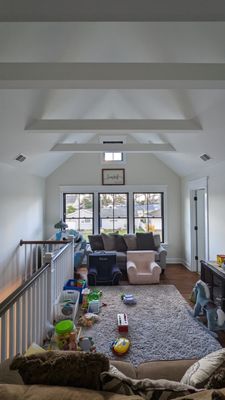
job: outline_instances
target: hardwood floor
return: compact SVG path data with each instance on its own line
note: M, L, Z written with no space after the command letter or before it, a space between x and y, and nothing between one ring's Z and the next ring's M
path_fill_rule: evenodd
M160 280L160 284L166 284L175 285L181 294L189 304L193 307L194 305L190 301L190 296L193 288L197 280L201 279L198 273L188 271L183 265L179 264L168 264L164 274L161 275ZM218 339L221 345L225 347L225 331L218 331ZM87 271L85 267L83 267L78 271L85 278ZM121 285L125 285L129 282L125 281L121 281ZM204 319L201 321L204 323Z

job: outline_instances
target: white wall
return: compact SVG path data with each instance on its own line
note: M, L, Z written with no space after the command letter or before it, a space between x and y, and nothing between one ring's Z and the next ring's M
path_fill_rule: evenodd
M14 289L18 284L23 273L23 265L19 265L18 259L19 243L20 239L29 240L39 240L43 238L44 203L45 201L45 181L41 178L19 173L15 168L0 163L0 186L1 190L0 199L0 223L1 221L0 238L1 247L0 256L0 301Z
M183 257L182 251L181 234L181 218L180 214L181 206L181 197L180 178L164 164L153 155L147 154L137 155L139 154L127 154L127 163L123 166L125 169L125 183L128 185L167 185L167 192L168 228L168 256L172 261ZM100 162L101 158L100 154L76 154L51 174L46 181L46 237L50 236L55 232L54 225L59 219L60 215L60 196L59 186L73 186L101 185L101 169L107 167ZM122 190L126 191L126 185L122 187ZM108 167L115 168L115 166L110 165Z
M204 177L208 176L208 201L209 245L209 260L215 260L217 254L225 254L225 173L224 175L225 167L225 161L212 167L209 165L194 175L192 175L182 179L182 235L184 246L184 258L186 263L190 265L191 254L190 253L190 202L188 186L188 182Z

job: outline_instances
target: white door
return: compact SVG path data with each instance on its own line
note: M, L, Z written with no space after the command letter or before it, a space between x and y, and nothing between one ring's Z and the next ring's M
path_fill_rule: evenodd
M191 192L192 199L191 200L191 221L192 219L191 228L191 232L192 254L192 270L200 273L200 261L206 259L206 205L205 196L206 192L205 189L198 189Z

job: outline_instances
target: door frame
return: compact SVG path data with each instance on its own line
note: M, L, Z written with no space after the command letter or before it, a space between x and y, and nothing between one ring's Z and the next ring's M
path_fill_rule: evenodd
M209 252L209 245L208 222L208 177L203 177L203 178L195 180L189 182L188 186L189 186L190 208L190 234L191 256L191 269L192 271L196 271L196 267L195 252L195 246L194 242L196 239L194 228L195 222L194 207L194 203L193 196L195 190L204 189L205 191L204 205L205 207L205 258L206 262L208 260Z

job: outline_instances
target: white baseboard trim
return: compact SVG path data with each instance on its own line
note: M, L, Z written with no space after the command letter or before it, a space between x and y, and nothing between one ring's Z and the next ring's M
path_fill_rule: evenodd
M166 263L169 264L181 264L187 268L188 270L192 272L191 265L185 260L181 258L167 258Z
M167 264L183 264L183 259L179 258L167 258L166 261Z

